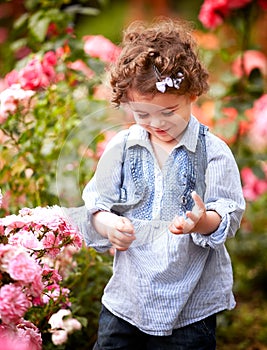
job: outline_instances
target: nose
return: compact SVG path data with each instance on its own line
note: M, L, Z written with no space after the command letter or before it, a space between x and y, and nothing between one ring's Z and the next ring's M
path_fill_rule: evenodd
M150 125L151 127L156 128L162 128L164 126L165 122L166 121L161 120L160 118L154 117L155 118L151 118Z

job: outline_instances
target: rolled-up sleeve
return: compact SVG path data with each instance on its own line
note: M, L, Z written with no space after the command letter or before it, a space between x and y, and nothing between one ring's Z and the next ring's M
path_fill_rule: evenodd
M239 170L233 155L229 147L222 141L217 138L216 142L212 142L216 136L210 134L210 138L206 141L211 143L208 144L207 151L208 163L206 175L206 192L205 196L206 210L215 210L221 217L221 222L216 231L209 235L205 235L197 233L192 233L192 237L195 244L216 249L225 243L226 239L230 237L233 237L240 226L245 207L245 202L242 189Z

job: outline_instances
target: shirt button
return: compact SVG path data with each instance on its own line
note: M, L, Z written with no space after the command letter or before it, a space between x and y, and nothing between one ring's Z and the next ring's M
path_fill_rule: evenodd
M187 204L187 200L185 196L182 196L181 198L181 202L183 205Z

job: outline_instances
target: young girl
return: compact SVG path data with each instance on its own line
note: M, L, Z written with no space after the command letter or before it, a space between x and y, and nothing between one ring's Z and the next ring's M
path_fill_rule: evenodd
M135 122L129 129L121 131L111 140L99 162L95 175L85 188L83 195L90 222L85 234L86 243L99 251L115 248L113 275L104 291L98 335L94 350L118 349L133 350L140 349L211 350L216 348L215 330L217 313L225 309L232 309L235 305L232 289L232 272L230 259L225 246L226 239L235 235L240 223L245 205L237 166L229 147L214 135L191 114L191 104L202 94L208 90L208 74L198 58L194 41L186 24L170 20L160 20L147 27L139 22L132 25L125 31L122 46L122 52L111 73L111 85L113 89L113 103L132 109Z

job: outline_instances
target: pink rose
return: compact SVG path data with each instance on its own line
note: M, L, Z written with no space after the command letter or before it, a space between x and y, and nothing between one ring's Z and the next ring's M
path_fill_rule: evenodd
M9 243L13 245L20 245L28 249L33 250L39 250L43 249L43 247L42 242L39 241L36 235L26 227L26 229L21 229L13 235L9 237Z
M48 322L51 326L52 338L52 340L55 345L59 345L64 343L67 341L68 335L69 334L77 330L81 330L81 326L80 322L75 319L71 317L71 310L61 309L59 311L51 316Z
M84 46L84 50L88 55L92 57L99 58L105 62L106 62L110 63L115 62L121 51L121 49L110 41L110 40L101 35L91 35L83 37L84 42L85 40Z
M251 70L258 68L261 72L263 75L267 75L267 58L264 53L261 52L256 50L248 50L244 52L243 56L239 56L233 63L232 67L232 71L234 75L240 78L245 74L247 77L253 71Z
M48 77L49 80L53 82L54 81L56 80L56 75L55 66L57 63L57 57L55 52L51 51L47 52L46 52L42 60L42 66L44 74Z
M18 325L17 326L17 335L21 342L21 344L25 344L27 350L41 350L42 348L42 338L39 329L32 323L28 321L24 320Z
M68 68L73 69L71 70L81 71L88 79L92 78L95 74L82 60L76 60L76 61L68 63Z
M267 192L267 180L265 179L260 179L256 177L251 168L247 167L246 167L241 170L241 176L243 184L243 189L244 197L248 200L252 201L257 200L258 197L264 193Z
M254 150L263 151L267 148L267 94L263 94L259 99L254 102L253 111L254 117L254 121L251 126L251 128L249 132L249 141Z
M14 84L0 93L0 118L3 118L2 122L7 118L9 114L14 113L15 113L18 107L18 102L22 103L27 104L30 99L35 93L35 92L31 90L23 90L19 84Z
M59 330L54 330L52 333L52 341L54 345L61 345L67 342L68 338L68 335L66 330L62 330L58 329Z
M21 286L13 284L6 284L1 287L0 292L0 311L2 322L7 324L12 323L18 323L27 311L31 306L30 302L22 291Z
M18 84L19 82L19 75L18 71L14 70L10 71L12 72L7 73L5 77L5 81L8 86L10 86L14 84Z
M41 87L46 87L49 85L49 81L47 77L44 73L43 71L43 67L39 59L35 58L33 58L24 68L23 67L19 73L19 81L22 87L22 88L35 90Z
M8 271L11 277L12 278L17 281L21 281L27 284L33 282L34 279L36 275L41 275L41 268L34 259L30 257L27 253L21 252L14 257L10 260L9 265Z
M44 66L48 65L51 66L55 66L57 63L57 56L55 52L53 51L49 51L45 53L43 57L42 62Z
M14 258L16 256L18 248L9 244L0 244L0 269L5 272L8 272L10 260Z
M41 335L37 327L29 321L21 320L21 322L15 327L11 325L2 324L0 327L0 349L9 350L42 350L42 340Z
M32 296L36 298L40 297L45 287L42 281L42 275L38 273L38 274L35 275L29 288L29 292Z

